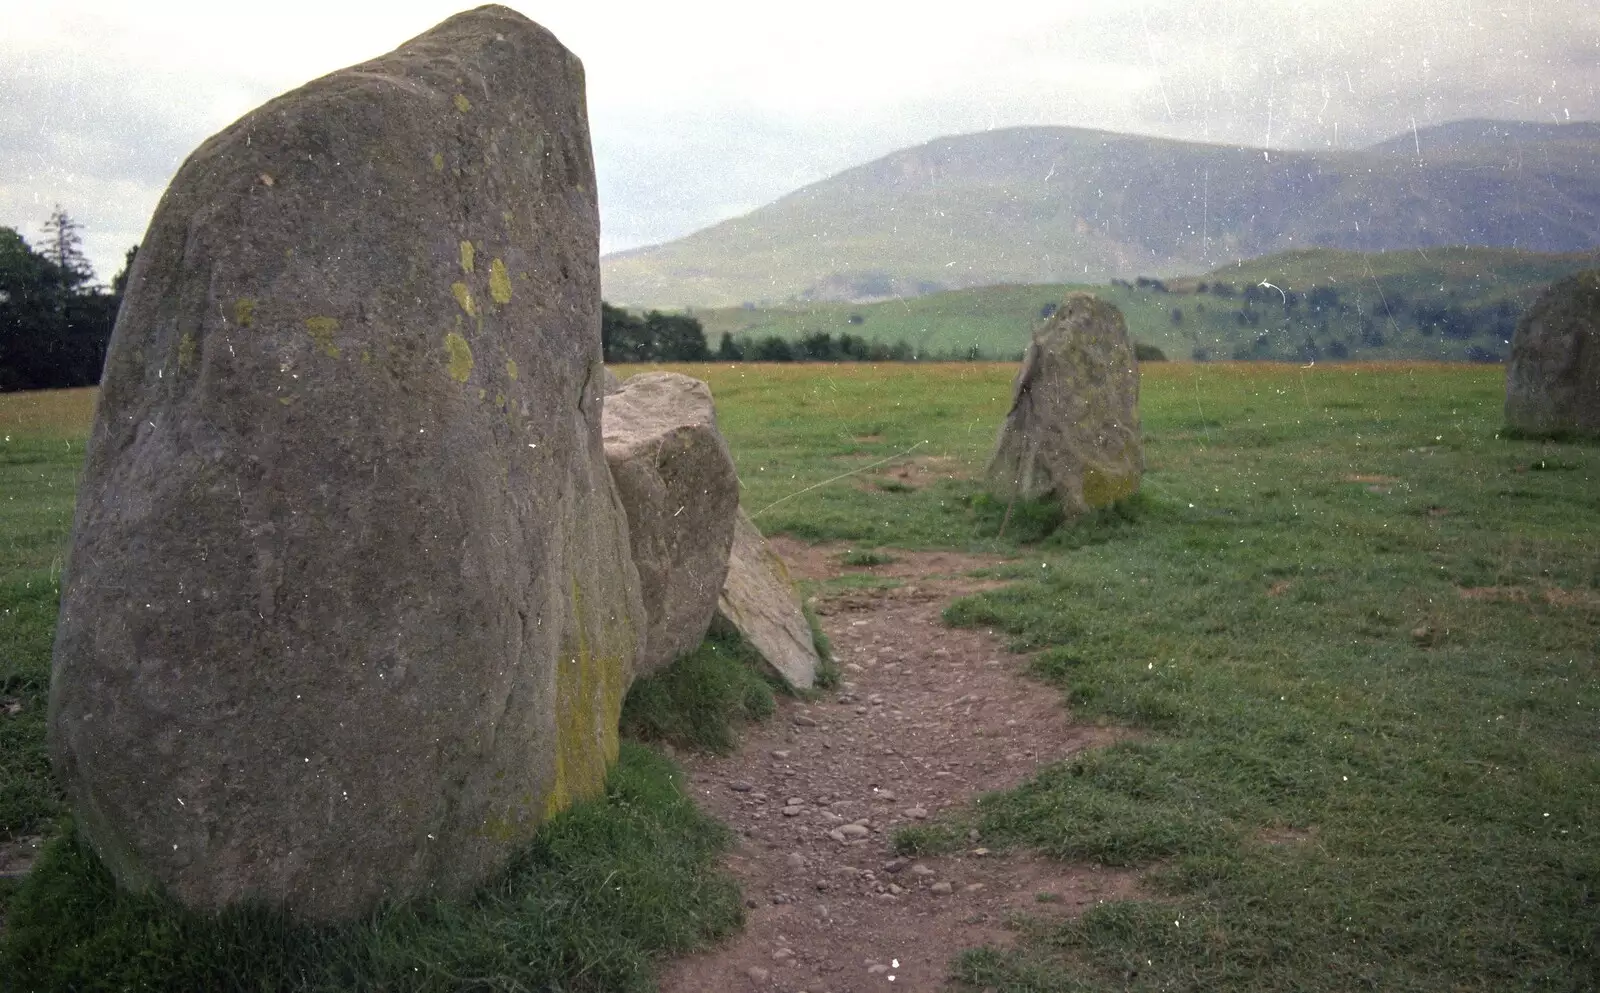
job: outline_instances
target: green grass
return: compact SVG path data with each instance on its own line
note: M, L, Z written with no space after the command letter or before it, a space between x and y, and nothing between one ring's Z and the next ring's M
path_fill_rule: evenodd
M759 674L760 657L730 628L716 625L700 647L659 672L636 679L624 702L621 725L624 734L645 741L664 741L677 747L726 754L736 746L739 725L771 716L775 708L773 686Z
M1145 870L1149 894L1061 924L1045 905L1021 923L1015 947L966 953L952 967L965 983L1002 990L1586 990L1600 985L1600 757L1594 747L1600 671L1600 447L1501 437L1502 369L1406 364L1352 366L1182 363L1144 366L1142 392L1147 471L1140 498L1081 522L1002 537L978 480L1009 396L1010 365L679 367L710 381L750 511L764 530L873 548L943 547L1018 555L991 573L1016 582L951 606L951 622L989 627L1032 658L1036 676L1060 688L1079 717L1131 726L1131 740L1045 768L1034 780L896 839L906 851L948 851L977 826L985 844ZM0 532L0 625L24 650L15 685L44 686L54 594L51 568L68 515L73 461L43 446L29 463L0 466L1 493L28 492ZM322 933L283 944L242 936L249 955L307 955L319 978L368 952L307 952L351 948ZM45 767L5 768L3 787L35 777L18 833L37 830L60 810ZM937 478L902 493L859 484L884 459L921 459ZM372 931L425 978L441 939L387 925ZM71 919L55 918L61 937L38 960L69 962L95 939ZM157 950L198 944L160 916L141 939Z
M577 805L546 825L533 843L502 875L467 901L422 901L383 909L363 920L338 926L311 926L259 907L243 907L214 917L187 911L165 898L124 893L70 831L59 832L9 909L9 932L0 948L0 972L7 990L343 991L355 989L424 991L493 990L647 991L654 989L653 972L659 957L687 951L737 929L743 917L735 882L709 866L731 841L727 830L698 811L682 790L673 764L643 746L625 743L603 798Z
M0 840L32 833L49 824L61 811L61 793L52 780L44 743L48 683L59 592L59 577L72 518L76 481L83 455L93 391L76 390L0 397ZM6 717L7 703L21 706L20 713Z

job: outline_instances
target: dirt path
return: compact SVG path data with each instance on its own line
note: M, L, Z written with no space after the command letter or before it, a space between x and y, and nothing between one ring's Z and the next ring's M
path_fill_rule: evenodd
M938 615L950 598L984 586L963 574L994 561L946 553L893 553L898 561L871 569L841 569L837 548L780 541L774 544L799 578L820 578L845 572L912 577L906 586L885 590L856 590L817 601L817 608L844 674L843 686L814 702L783 701L773 719L747 731L738 753L725 757L689 756L684 760L697 801L740 833L740 844L726 859L747 897L747 926L741 934L706 953L673 963L663 978L662 993L923 991L944 989L950 958L960 949L1010 940L1003 922L1014 912L1068 915L1136 891L1135 874L1056 863L1030 856L989 854L977 836L956 856L915 860L896 858L889 843L893 831L981 793L1018 784L1042 764L1115 740L1115 730L1071 723L1055 692L1021 676L1022 662L987 632L946 628Z

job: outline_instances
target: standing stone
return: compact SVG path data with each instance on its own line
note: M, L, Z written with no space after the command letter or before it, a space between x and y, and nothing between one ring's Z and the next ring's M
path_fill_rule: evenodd
M1509 427L1531 435L1577 435L1600 436L1600 270L1591 270L1567 278L1551 286L1526 313L1514 332L1507 375L1505 418Z
M1114 306L1086 293L1072 293L1060 305L1046 324L1035 333L1013 387L1013 404L1003 426L986 476L992 493L1003 500L1055 498L1070 517L1135 494L1142 474L1142 448L1138 407L1139 376L1135 356L1122 315Z
M795 689L812 689L820 662L811 630L785 565L742 509L738 511L726 582L717 604L718 619L732 626L761 655L771 673Z
M167 190L142 244L107 357L63 586L50 699L50 751L81 831L124 887L163 887L192 907L218 908L252 896L316 919L362 914L384 899L464 893L496 871L541 822L576 798L596 794L617 751L617 714L643 635L643 614L622 511L602 453L597 209L581 65L550 33L505 7L485 7L453 17L390 54L314 81L253 111L194 151Z
M633 556L639 572L648 625L640 674L657 670L698 647L708 630L727 573L738 503L738 480L730 453L717 427L711 393L705 383L676 373L646 373L631 377L604 400L604 449L627 515Z

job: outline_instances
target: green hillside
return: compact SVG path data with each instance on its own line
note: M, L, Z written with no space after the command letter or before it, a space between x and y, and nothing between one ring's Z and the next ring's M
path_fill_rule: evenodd
M1099 294L1120 307L1136 340L1159 347L1169 358L1311 360L1371 359L1500 360L1522 309L1549 283L1576 271L1600 266L1600 253L1553 255L1494 249L1446 249L1369 253L1316 249L1284 253L1223 267L1202 277L1095 284L998 285L864 304L824 302L695 310L714 348L724 332L747 344L773 335L793 342L814 334L849 335L884 344L905 343L918 355L1011 358L1021 354L1032 329L1064 294L1077 288Z
M1561 252L1593 250L1600 230L1600 125L1458 122L1357 151L1288 152L1184 142L1072 128L1016 128L945 138L896 153L809 186L760 209L670 243L607 256L601 263L607 300L634 306L678 308L810 300L869 300L1007 283L1058 283L1203 272L1231 260L1314 246L1369 252L1460 244Z

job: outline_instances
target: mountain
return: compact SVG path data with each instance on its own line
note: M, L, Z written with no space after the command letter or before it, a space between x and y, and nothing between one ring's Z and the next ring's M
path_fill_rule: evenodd
M1367 252L1452 245L1503 247L1545 252L1585 251L1600 245L1600 123L1458 121L1348 151L1283 151L1178 141L1074 128L1013 128L939 139L880 158L794 192L765 207L666 244L614 254L602 259L604 292L612 303L663 308L724 306L802 300L870 300L1003 283L1094 283L1120 277L1204 272L1232 261L1300 248L1325 247Z

